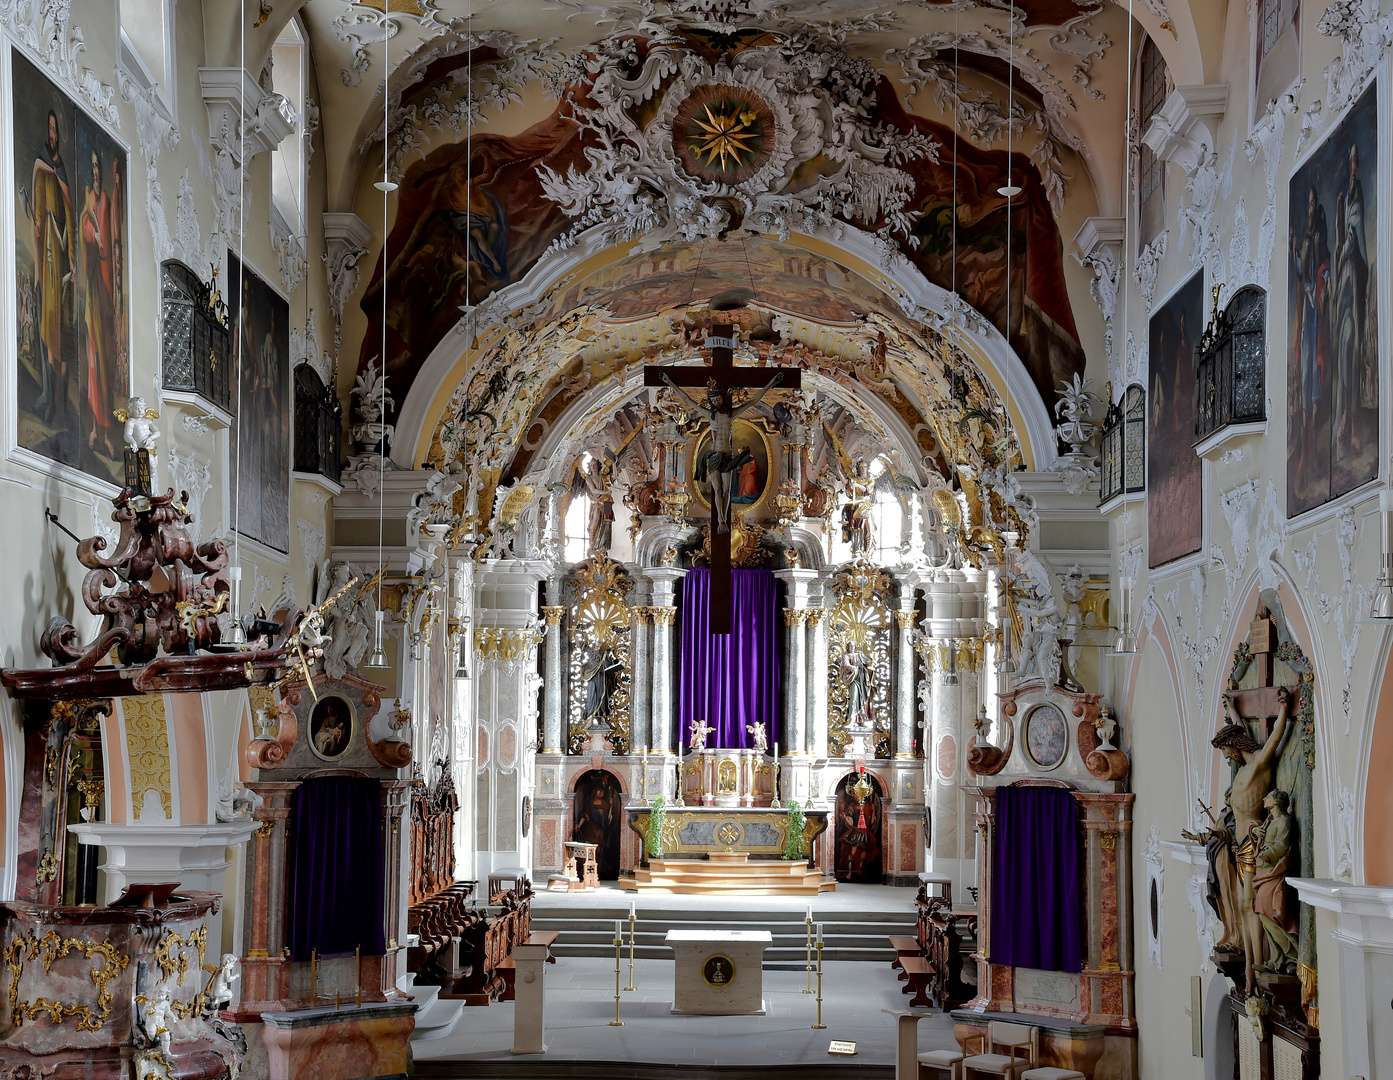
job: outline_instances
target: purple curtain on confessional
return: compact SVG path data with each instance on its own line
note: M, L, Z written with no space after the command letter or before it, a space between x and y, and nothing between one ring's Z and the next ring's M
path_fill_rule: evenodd
M1081 971L1083 956L1083 912L1081 891L1078 804L1071 791L1058 788L1024 787L997 787L995 794L995 828L990 930L990 960L994 964L1071 972Z
M753 743L746 726L763 721L771 744L778 739L780 672L776 626L778 586L771 570L731 569L731 634L711 635L709 620L710 570L693 568L684 578L681 589L681 648L678 710L681 742L687 746L693 722L703 721L715 727L706 744L713 748L743 748Z
M374 779L340 776L306 778L296 790L290 824L293 848L290 889L290 946L293 960L308 961L312 949L321 956L350 953L360 946L364 955L385 954L383 906L383 837L380 782Z

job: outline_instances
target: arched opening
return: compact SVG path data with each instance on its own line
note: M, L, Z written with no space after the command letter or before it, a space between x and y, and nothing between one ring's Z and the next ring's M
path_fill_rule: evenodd
M872 773L859 771L847 774L837 785L835 801L834 872L838 882L881 884L883 875L883 817L881 803L885 793L879 780ZM866 785L858 788L863 776Z
M575 782L571 836L572 841L595 845L599 877L603 880L618 880L621 863L620 847L623 824L623 793L618 779L611 773L593 768L581 774Z

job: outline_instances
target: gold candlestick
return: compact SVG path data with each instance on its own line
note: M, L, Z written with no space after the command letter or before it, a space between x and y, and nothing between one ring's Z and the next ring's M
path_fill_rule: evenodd
M810 912L805 919L806 929L806 958L807 988L802 992L807 995L813 994L812 983L812 974L813 970L812 959L813 937L813 922Z
M645 747L641 757L640 770L640 781L641 791L640 806L649 806L646 790L647 784L647 752Z
M626 991L636 991L633 978L635 942L635 933L636 915L631 912L629 916L629 975L628 979L629 985L623 988Z
M621 935L617 931L614 938L615 954L615 1019L609 1023L609 1026L623 1026L623 1022L620 1018L621 951L622 941Z
M822 957L823 943L820 939L816 944L817 954L817 1022L812 1025L812 1029L825 1029L826 1025L822 1023L821 1011L822 1007Z

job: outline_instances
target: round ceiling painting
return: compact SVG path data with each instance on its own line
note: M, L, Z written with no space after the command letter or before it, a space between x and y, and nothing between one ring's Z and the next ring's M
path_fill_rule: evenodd
M752 176L765 164L773 150L775 126L772 110L759 96L739 86L704 86L696 88L680 106L673 121L673 147L685 171L696 178L727 184L738 184Z

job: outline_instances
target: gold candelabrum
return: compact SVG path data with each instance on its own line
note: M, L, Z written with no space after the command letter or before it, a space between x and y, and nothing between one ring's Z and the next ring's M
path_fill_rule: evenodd
M310 1008L316 1007L320 998L318 990L318 963L317 950L312 950L310 958ZM355 1007L362 1008L361 960L361 946L356 946L355 951ZM334 995L334 1007L337 1012L341 1006L341 997L340 992L336 987Z
M615 1017L608 1026L623 1026L623 1022L620 1018L621 970L621 956L622 940L621 921L616 919L613 944L615 948Z
M818 931L818 938L815 945L817 952L817 1018L815 1023L811 1025L812 1029L825 1029L826 1025L822 1021L822 1000L823 952L824 944L822 940L820 925Z
M803 993L809 995L813 995L812 980L813 965L812 961L813 939L813 921L810 907L805 919L806 929L806 962L807 986Z

